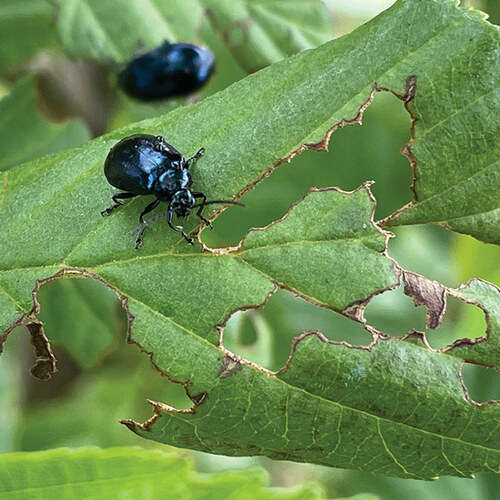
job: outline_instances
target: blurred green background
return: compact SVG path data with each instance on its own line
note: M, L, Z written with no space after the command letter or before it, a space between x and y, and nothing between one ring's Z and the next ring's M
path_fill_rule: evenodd
M59 370L48 383L39 381L28 375L33 353L22 327L9 338L0 362L0 452L27 451L63 446L97 445L105 447L131 444L146 447L160 446L137 437L116 422L121 418L147 419L152 414L146 398L163 401L180 408L191 406L182 389L159 375L136 347L125 343L126 318L114 293L95 281L78 278L65 278L47 284L38 294L46 333L53 342ZM408 160L399 153L409 138L409 118L400 101L390 94L379 93L364 115L362 126L348 126L333 133L328 153L307 151L282 165L243 198L246 209L230 208L214 222L214 231L203 231L203 240L210 246L235 245L249 228L263 226L282 216L291 204L304 196L311 187L335 186L351 191L367 180L374 180L373 192L377 200L376 220L384 217L411 200L409 186L412 178ZM107 68L91 62L67 60L62 56L49 15L45 25L36 24L31 35L40 39L49 50L26 54L26 62L13 70L6 55L0 62L0 97L26 85L21 113L26 121L40 120L40 135L49 137L44 147L23 148L24 158L0 158L8 166L46 153L81 144L87 139L143 118L165 113L187 101L148 105L130 101L116 89L113 75ZM473 480L442 478L432 483L386 478L362 473L255 458L234 459L178 449L179 456L194 456L199 471L216 471L259 464L269 469L275 487L315 480L322 483L329 499L369 491L385 499L449 499L500 499L500 480L493 475L482 475ZM289 355L291 339L305 330L318 329L332 339L358 344L369 342L369 336L361 326L329 310L312 305L286 291L278 291L261 310L234 314L224 332L225 347L270 369L279 369ZM396 228L388 252L403 267L454 287L476 276L500 285L500 249L434 226ZM367 321L378 329L399 336L414 328L425 332L425 309L414 307L412 301L398 289L373 298L366 311ZM476 308L451 299L442 328L427 334L432 347L441 347L463 336L481 336L485 330L484 315ZM336 37L347 33L393 3L385 0L326 0ZM217 54L218 74L197 99L215 93L246 75L217 37L206 29L202 37ZM474 400L500 399L500 373L480 367L464 366L464 378ZM490 13L490 21L500 23L500 1L477 1L469 4ZM4 28L1 42L8 40L10 31Z

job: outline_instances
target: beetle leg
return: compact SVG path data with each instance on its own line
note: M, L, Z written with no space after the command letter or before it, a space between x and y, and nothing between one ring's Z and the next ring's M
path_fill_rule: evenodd
M183 227L181 226L176 226L172 224L173 211L169 205L169 208L167 212L167 222L170 227L171 228L176 231L181 232L182 235L186 240L189 244L193 244L193 240L186 234Z
M147 226L147 224L144 220L144 215L145 215L153 210L157 207L160 202L160 200L155 200L144 208L139 217L140 223L140 228L139 233L136 240L136 244L135 248L138 249L142 243L142 236Z
M205 225L211 229L213 229L213 227L211 223L207 218L202 215L203 208L207 198L205 194L201 192L192 192L193 197L198 198L202 198L202 201L199 206L197 211L196 214L200 219L204 221Z
M187 159L182 167L187 169L190 167L191 163L198 159L204 154L205 150L205 148L203 147L199 149L195 155Z
M119 193L115 195L112 196L112 199L115 204L111 206L106 209L101 211L101 215L107 214L111 213L114 209L124 204L124 199L128 199L137 196L135 193L127 192L123 193Z

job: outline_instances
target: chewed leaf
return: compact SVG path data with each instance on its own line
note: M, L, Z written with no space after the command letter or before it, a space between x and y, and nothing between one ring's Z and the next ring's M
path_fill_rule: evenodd
M413 299L416 306L427 306L427 328L432 329L439 328L446 309L446 298L451 296L480 308L484 313L487 327L486 332L463 332L463 338L457 340L451 344L436 351L446 353L461 358L466 361L492 367L496 369L500 368L500 289L492 284L476 278L470 280L465 284L456 289L449 288L415 273L403 271L404 292Z
M481 98L483 87L476 89L475 70L496 55L496 30L475 13L457 8L455 0L401 0L374 20L349 35L284 60L254 74L196 105L178 108L171 113L115 131L74 150L39 159L5 173L0 194L0 216L3 224L0 242L0 323L9 331L13 322L34 322L38 304L32 304L32 292L52 276L71 273L102 280L117 293L128 313L129 341L139 344L162 373L183 384L194 406L179 413L166 403L154 403L156 415L143 426L127 420L127 426L149 438L180 446L231 455L265 455L416 478L429 478L442 474L465 476L481 471L500 471L498 432L499 405L476 406L465 398L459 375L461 359L373 332L373 343L363 349L331 344L318 333L300 337L286 368L276 375L235 357L223 347L214 325L223 325L235 310L260 306L279 287L289 289L315 303L343 312L350 306L359 304L350 317L362 322L363 302L398 283L397 265L384 253L387 236L372 222L373 202L366 187L350 194L336 189L313 191L285 217L261 231L251 231L241 246L209 252L189 247L178 234L159 222L147 230L143 247L135 252L131 232L137 225L138 214L151 200L139 196L107 218L98 215L114 192L107 184L101 168L110 148L122 137L140 132L162 135L187 157L203 146L207 152L192 168L195 190L204 191L209 199L237 199L280 164L306 149L325 149L330 132L347 123L360 123L362 114L377 91L386 88L399 94L423 127L428 114L436 126L453 118L453 88L466 88L471 102ZM456 137L443 133L432 151L434 161L449 167L450 150L459 150ZM477 142L472 154L486 158L485 143L475 136L475 114L461 130ZM452 197L447 210L460 212L466 204ZM67 2L73 8L89 9L95 2ZM197 227L193 215L184 225L189 233ZM435 103L438 87L443 86L441 103ZM461 72L446 72L452 62ZM458 48L450 58L449 46Z
M422 346L394 340L380 340L370 349L352 348L328 342L322 335L312 332L298 339L286 368L280 373L270 376L244 364L227 376L215 380L203 403L196 407L194 412L178 412L159 403L152 402L156 415L144 425L124 420L126 425L141 436L166 443L214 453L222 453L233 456L263 454L275 459L301 461L346 468L357 468L371 472L417 479L429 479L441 475L468 477L475 471L500 471L500 443L497 433L489 434L500 422L499 405L477 406L465 399L459 376L460 360L432 352Z
M466 331L467 338L455 341L446 351L455 356L461 357L466 360L494 367L500 369L500 290L495 285L483 281L479 279L471 279L467 284L454 290L450 290L449 293L454 296L469 303L474 304L481 308L485 312L487 327L487 332L481 335L470 335Z
M364 302L374 293L398 285L398 276L394 264L384 256L387 237L371 223L374 205L367 186L349 194L343 193L336 189L314 190L292 209L284 219L262 230L251 231L245 239L239 254L243 260L273 279L278 285L296 292L313 301L342 311L352 304Z
M447 29L436 35L430 42L433 53L446 52L450 56L440 61L441 71L439 77L431 81L418 75L415 98L407 105L414 118L413 138L406 152L414 166L414 201L401 211L388 218L390 225L404 225L432 222L441 224L461 233L469 234L486 242L500 244L500 122L498 118L500 102L500 59L498 55L500 44L500 32L496 27L477 22L471 23L465 18L455 25L453 30ZM477 19L478 13L471 12L467 17ZM473 89L466 84L466 80L473 83ZM451 89L446 82L456 82ZM419 58L421 51L414 56Z

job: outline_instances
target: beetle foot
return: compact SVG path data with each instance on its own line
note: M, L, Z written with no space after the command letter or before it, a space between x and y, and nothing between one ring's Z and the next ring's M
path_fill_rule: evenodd
M185 232L182 232L182 235L187 242L188 243L192 245L194 245L193 239L188 236Z
M199 217L203 220L203 221L205 224L205 226L211 228L209 229L213 229L213 227L210 221L206 218L202 216Z
M142 238L137 238L135 242L135 249L138 250L142 244Z
M113 211L118 205L114 205L114 206L109 207L105 209L100 212L101 216L107 215Z

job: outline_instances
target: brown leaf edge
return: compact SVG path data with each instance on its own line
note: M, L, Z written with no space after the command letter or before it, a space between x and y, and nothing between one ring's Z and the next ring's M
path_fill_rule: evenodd
M131 325L133 321L133 317L129 311L126 297L99 276L84 270L64 268L51 276L37 281L32 292L33 307L30 311L24 314L9 327L0 338L0 355L3 350L3 345L11 332L15 327L25 324L30 332L37 360L31 371L33 375L45 380L50 378L50 374L56 372L56 360L51 350L50 343L44 333L42 323L36 319L36 315L40 310L40 306L37 300L37 293L42 285L63 275L79 275L101 281L107 286L115 291L127 315L127 342L135 343L131 336ZM336 130L346 125L361 124L364 111L372 101L378 88L374 83L370 93L359 109L355 117L351 119L343 119L327 130L323 140L315 144L304 144L284 158L277 161L257 179L243 189L236 195L235 199L239 198L272 172L276 168L285 161L289 163L293 157L307 149L322 150L327 150L330 136ZM189 395L189 382L172 380L173 382L183 384L189 398L198 404L205 399L205 395ZM136 344L144 352L148 355L153 365L162 375L168 377L153 361L153 354L146 351L140 345ZM201 228L197 228L197 236L203 251L215 253L215 251L205 246L200 237ZM0 203L2 203L8 185L6 172L4 176L4 185L0 195ZM222 207L211 215L212 220L227 207ZM256 307L263 307L268 297L263 304ZM228 247L227 254L232 250ZM234 313L233 310L228 317ZM221 254L223 249L219 249ZM269 296L274 293L274 289Z
M372 102L377 92L385 91L386 89L379 87L373 82L369 95L361 105L355 117L350 119L346 117L342 119L327 130L322 140L315 143L305 143L301 145L286 156L278 160L273 164L253 182L246 186L234 196L234 200L238 200L245 194L251 190L259 183L270 175L279 166L284 163L290 163L294 157L307 150L328 152L329 142L332 134L337 130L347 125L362 125L362 119L365 111ZM213 253L223 254L235 251L242 245L241 241L237 246L217 249L213 249L205 245L201 238L201 233L206 226L200 225L196 231L195 234L203 250ZM207 219L212 220L228 208L224 206L218 209L211 214ZM336 189L334 188L325 188L328 189ZM247 233L253 229L252 227Z
M413 113L409 105L413 100L416 94L417 86L417 75L412 75L407 78L405 86L405 90L403 94L399 94L388 88L383 87L381 90L392 93L395 97L402 101L405 108L410 117L410 140L405 144L401 150L401 154L408 159L412 173L412 183L409 187L413 195L413 200L401 207L391 214L376 222L381 226L388 226L392 220L413 206L418 200L416 189L416 183L418 179L416 167L417 161L411 149L411 147L416 138L415 125L418 120L417 116Z
M300 203L312 192L334 191L348 195L353 194L361 190L366 191L372 203L370 222L376 230L385 237L384 250L380 253L393 263L397 281L394 285L374 292L368 297L350 304L343 310L339 310L316 301L287 286L274 281L272 290L268 293L263 302L255 306L243 306L230 311L223 322L214 327L219 333L218 347L223 353L222 363L219 373L219 378L225 378L240 370L243 365L248 366L269 376L275 376L281 373L281 370L274 372L242 357L227 349L223 344L223 331L231 316L237 312L250 309L262 310L271 297L279 288L287 290L318 306L333 310L349 318L362 324L371 335L372 339L369 345L358 347L344 341L340 342L329 341L322 333L316 332L320 337L329 343L341 345L351 348L370 349L383 334L367 324L364 315L364 309L374 296L400 286L401 268L387 253L388 240L392 237L392 233L382 230L374 221L376 202L370 190L371 180L352 191L344 191L339 188L334 187L318 189L313 188L301 199L293 203L283 217L264 227L249 229L237 246L213 249L205 246L202 242L203 250L218 255L226 255L238 252L251 232L256 231L262 231L286 219L296 205ZM178 410L161 402L147 400L153 407L153 416L142 424L129 418L119 421L133 431L138 428L148 431L152 424L160 417L162 412L178 414L195 413L196 407L206 399L208 393L203 393L203 398L196 402L187 390L191 382L181 382L173 380L165 374L160 369L153 361L153 354L146 351L131 338L130 327L127 338L129 343L135 343L142 351L147 353L155 368L174 382L183 384L189 398L193 401L193 405L187 410ZM306 332L293 339L291 352L295 352L296 344L310 333ZM287 364L282 370L287 370Z
M274 281L274 288L260 305L238 308L230 312L223 322L215 327L219 333L218 348L224 353L219 378L229 377L245 365L270 376L277 376L286 372L292 362L299 343L309 336L316 336L320 341L334 346L371 351L376 344L390 339L401 341L415 341L422 347L437 353L445 354L456 347L471 345L488 340L490 331L489 312L478 302L466 300L459 294L459 290L466 287L474 278L455 290L444 286L437 282L412 272L403 270L387 253L387 244L392 234L381 229L373 219L375 208L375 202L370 190L370 181L353 191L349 192L343 191L338 188L311 189L307 195L311 192L334 190L346 194L351 194L361 189L366 189L373 202L372 207L371 222L376 229L386 236L385 248L382 253L394 262L396 272L403 277L404 293L413 298L416 305L424 305L428 308L427 323L428 328L439 328L446 308L446 297L449 295L479 307L485 314L487 326L485 334L474 339L463 338L446 347L439 349L432 348L428 342L425 333L413 330L402 336L392 336L379 331L367 323L363 312L373 296L401 286L400 281L394 286L375 292L366 299L352 304L340 311L327 307L361 324L372 336L371 342L367 345L357 346L345 341L334 341L329 339L321 332L314 330L304 332L293 339L290 354L283 367L276 371L269 370L230 351L223 344L223 330L232 315L238 311L249 309L262 309L274 293L280 288L286 289L310 302L322 307L326 306ZM173 413L195 413L197 405L205 400L195 403L189 410L177 410L163 403L147 400L153 407L153 416L145 422L140 423L130 419L119 421L133 431L139 429L149 431L152 424L161 416L162 412ZM293 204L281 219L274 221L264 228L251 228L236 247L217 249L204 248L212 253L225 255L239 250L250 232L263 230L287 218L294 207L303 200L299 200ZM463 360L457 372L457 377L463 390L464 397L469 403L479 407L494 404L499 404L500 400L491 400L480 403L471 398L462 376L462 367L465 362L478 363L473 361Z

